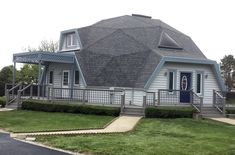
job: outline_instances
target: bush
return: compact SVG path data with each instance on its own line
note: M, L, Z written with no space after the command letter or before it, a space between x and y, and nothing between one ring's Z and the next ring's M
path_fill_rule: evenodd
M231 99L235 99L235 92L227 92L226 94L226 98L227 100Z
M149 107L145 109L145 116L148 118L192 118L194 113L197 111L191 107Z
M231 108L226 108L226 113L229 114L235 114L235 107L229 107Z
M4 97L0 97L0 107L5 107L6 103L6 101Z
M64 104L58 103L54 103L42 101L32 100L26 100L28 101L23 101L22 105L22 109L27 110L39 111L50 112L56 112L75 113L89 114L100 115L104 115L115 116L119 116L120 110L120 108L118 107L107 107L103 106L85 105L72 104L68 104L62 103Z

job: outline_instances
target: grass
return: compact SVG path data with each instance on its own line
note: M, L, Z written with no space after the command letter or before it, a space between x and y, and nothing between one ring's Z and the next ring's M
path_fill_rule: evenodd
M13 132L30 132L34 131L55 130L62 130L76 129L93 128L102 127L113 119L113 117L109 116L86 115L81 114L59 113L40 112L30 111L26 111L22 110L20 111L14 111L0 112L0 128Z
M37 140L45 144L64 149L89 153L93 154L112 155L157 155L205 155L212 155L216 154L225 155L235 154L235 127L229 125L207 120L179 119L142 119L138 125L135 131L129 133L123 134L94 135L72 136L56 136L38 137Z

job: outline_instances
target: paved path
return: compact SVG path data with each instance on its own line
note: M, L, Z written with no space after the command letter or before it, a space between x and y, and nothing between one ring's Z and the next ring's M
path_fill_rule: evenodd
M0 155L69 155L69 154L57 151L42 147L30 144L15 140L16 139L10 138L9 134L0 132Z
M83 130L65 131L47 132L26 133L13 133L12 132L11 137L24 138L32 136L45 135L61 135L78 134L89 134L106 133L119 133L131 131L142 117L134 116L120 116L104 129L97 129Z
M7 108L0 108L0 112L3 111L10 111L15 109Z
M208 118L210 119L221 122L233 125L235 125L235 119L227 118Z

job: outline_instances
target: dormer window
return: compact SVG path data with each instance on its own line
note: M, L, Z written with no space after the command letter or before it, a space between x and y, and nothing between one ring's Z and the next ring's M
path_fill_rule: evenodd
M66 35L66 43L67 47L76 46L77 46L77 41L75 33L70 33Z
M180 44L169 35L167 33L163 32L161 35L161 36L158 47L160 48L169 49L181 50L183 49Z

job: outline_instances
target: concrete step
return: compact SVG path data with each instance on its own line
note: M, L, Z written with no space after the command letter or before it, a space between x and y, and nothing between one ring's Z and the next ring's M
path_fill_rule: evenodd
M136 108L126 107L123 109L123 113L122 111L121 115L125 115L138 116L144 116L144 109L142 108Z
M124 111L125 112L144 112L144 109L142 108L126 108L125 106Z
M220 118L224 117L216 108L212 107L202 107L200 115L204 118Z
M221 114L199 114L204 118L223 118L225 117Z
M140 113L132 112L124 112L120 114L123 116L144 116L144 113Z

